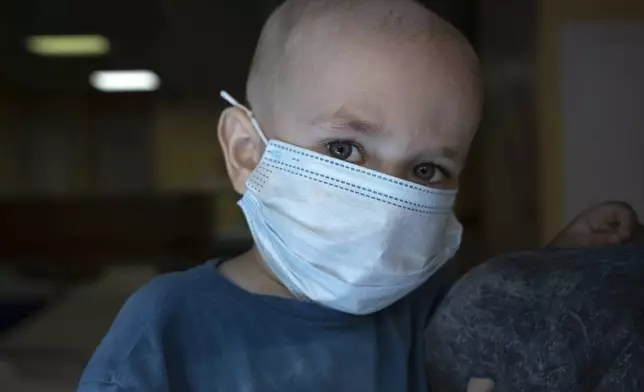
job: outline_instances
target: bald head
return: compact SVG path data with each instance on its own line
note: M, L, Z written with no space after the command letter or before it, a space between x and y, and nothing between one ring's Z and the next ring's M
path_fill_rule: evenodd
M481 90L476 56L464 37L452 26L413 0L288 0L270 18L263 29L247 85L247 96L252 110L267 138L275 139L416 183L437 188L456 188L471 142L478 125L481 108ZM242 194L245 189L245 181L263 151L263 145L243 112L232 110L223 113L219 128L224 151L229 152L229 167L243 167L243 171L228 169L235 188Z
M460 79L478 89L478 63L473 50L465 38L455 28L422 5L412 0L288 0L272 14L263 29L255 55L247 85L247 96L256 114L265 122L271 122L275 110L280 110L280 105L298 92L302 85L292 78L296 74L307 73L307 77L313 77L325 63L340 52L358 52L357 47L384 50L390 45L414 46L413 50L423 52L435 60L445 60L458 65L452 76ZM320 68L315 67L316 62Z

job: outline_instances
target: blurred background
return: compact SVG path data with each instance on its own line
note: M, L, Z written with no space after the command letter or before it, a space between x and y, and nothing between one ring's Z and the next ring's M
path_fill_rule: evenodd
M188 268L211 258L232 256L250 247L250 239L226 175L216 136L217 119L225 105L217 95L222 88L241 98L254 47L263 22L280 0L3 0L0 4L0 391L73 391L83 367L122 304L135 289L158 273ZM504 0L426 0L427 5L464 31L481 56L486 86L487 111L462 181L458 213L466 228L464 245L457 262L463 271L497 253L540 247L580 211L596 202L612 199L629 201L644 217L644 3L640 0Z

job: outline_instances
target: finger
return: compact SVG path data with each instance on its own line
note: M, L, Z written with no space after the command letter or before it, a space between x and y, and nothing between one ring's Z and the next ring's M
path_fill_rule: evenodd
M487 379L482 379L474 378L469 381L467 388L467 392L490 392L494 390L495 384L493 380Z
M636 214L634 210L628 206L628 208L619 208L614 211L615 217L618 223L617 226L617 233L623 242L628 241L632 239L634 235L638 225L638 219Z
M633 234L631 232L627 238L626 238L616 230L605 230L607 231L596 232L591 234L587 236L587 246L593 247L598 246L614 245L619 244L625 243L630 241Z
M610 229L617 230L621 236L626 237L630 236L635 229L637 222L637 215L630 205L620 202L609 202L590 210L587 216L589 225L593 231L598 231Z
M614 233L604 236L603 242L604 243L600 245L615 245L620 244L626 241L621 234L618 233Z

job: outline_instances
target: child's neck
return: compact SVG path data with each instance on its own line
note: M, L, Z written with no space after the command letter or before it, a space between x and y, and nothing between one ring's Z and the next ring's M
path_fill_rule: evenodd
M281 283L270 270L255 247L254 246L251 250L239 256L221 264L219 268L220 273L239 287L249 292L256 294L289 298L294 298L293 294L284 286Z

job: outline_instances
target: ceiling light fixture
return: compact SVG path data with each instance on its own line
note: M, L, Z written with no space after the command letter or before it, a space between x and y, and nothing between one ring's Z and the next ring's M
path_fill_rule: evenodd
M27 50L34 54L42 56L67 57L103 56L110 52L110 42L106 37L99 35L37 35L26 38L26 44Z
M99 71L93 72L90 76L90 84L99 91L106 92L133 92L156 91L160 86L160 78L154 72L147 70L128 70L126 71Z

